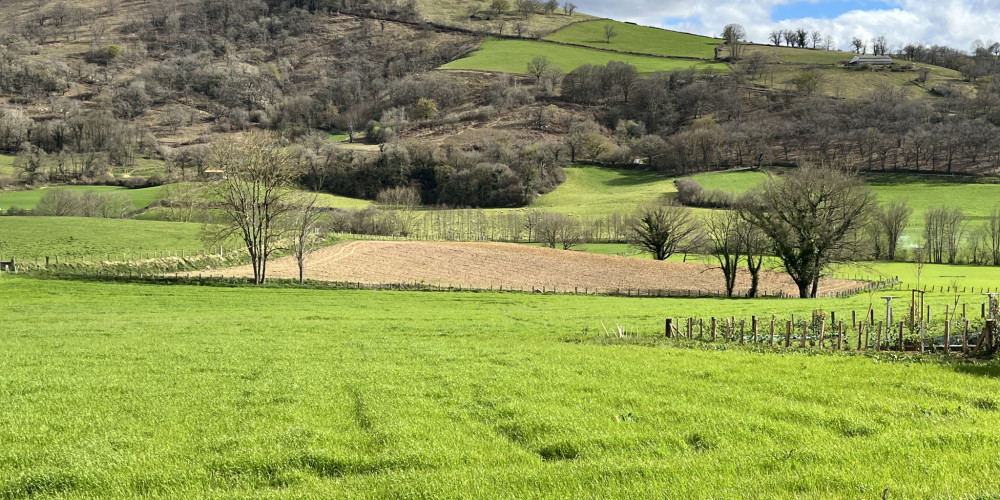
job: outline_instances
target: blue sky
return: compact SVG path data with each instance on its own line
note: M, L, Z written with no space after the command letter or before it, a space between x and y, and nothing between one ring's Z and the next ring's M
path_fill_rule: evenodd
M832 19L849 12L858 10L862 11L892 9L892 5L887 2L879 1L853 0L843 0L841 1L828 1L818 2L802 1L786 4L775 5L771 12L771 19L775 21L794 20L808 18L821 18Z
M707 35L718 36L726 24L737 23L744 25L751 41L766 43L770 32L777 29L793 29L801 27L831 37L835 47L846 49L854 36L868 40L884 34L892 46L917 43L946 45L967 51L976 39L987 42L1000 40L1000 0L614 0L575 0L581 12L648 25Z

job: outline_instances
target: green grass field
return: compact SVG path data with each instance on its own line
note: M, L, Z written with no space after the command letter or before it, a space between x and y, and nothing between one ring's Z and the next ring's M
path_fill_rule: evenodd
M516 6L511 2L508 9L498 18L491 20L471 20L469 14L469 8L473 3L480 4L481 10L487 10L491 7L489 2L480 2L421 0L416 0L417 10L422 18L436 23L480 31L484 30L490 32L495 29L494 24L501 20L507 23L508 27L515 22L524 20L518 13ZM593 19L593 16L577 12L568 17L561 8L550 15L539 14L533 15L527 23L530 32L536 34L545 34L558 29L568 24L588 19Z
M15 157L10 155L0 155L0 177L15 177L16 173L13 164Z
M1000 436L995 364L980 368L931 362L887 363L865 357L762 354L746 350L600 345L600 322L626 324L647 336L659 332L664 314L708 309L719 315L741 314L747 301L633 299L515 294L447 294L98 284L0 277L0 304L5 311L0 362L0 493L4 497L306 497L369 498L674 497L678 498L791 497L880 497L887 488L891 498L981 496L995 492ZM827 301L754 302L757 311L825 307Z
M34 209L41 198L50 190L72 190L80 193L87 192L107 193L121 191L127 194L137 209L145 208L158 199L162 190L161 186L139 189L128 189L116 186L61 186L59 187L0 193L0 209L7 209L14 207L25 209Z
M529 207L537 209L588 216L603 216L614 212L627 213L633 212L638 204L660 198L676 192L671 180L655 172L640 170L625 170L591 166L565 167L566 181L553 191L537 198Z
M574 47L529 40L487 39L479 48L468 57L451 62L440 68L447 69L490 71L522 74L526 72L526 66L534 57L545 56L567 73L584 64L603 65L612 60L625 62L634 65L640 73L647 74L659 71L683 70L693 67L699 70L710 69L717 72L725 72L729 69L725 64L615 53L580 47Z
M324 193L319 193L317 202L321 206L349 210L366 208L374 204L372 201L341 196Z
M754 53L761 53L774 62L785 63L827 65L833 65L842 62L850 61L856 54L849 52L806 49L781 46L749 44L744 47L744 58Z
M177 223L153 221L65 217L0 217L0 237L2 241L2 251L5 261L10 255L23 260L46 256L103 258L107 254L115 254L145 251L199 251L207 246L200 239L201 225L192 223Z
M667 57L686 57L710 60L714 58L714 49L722 40L696 35L671 31L610 20L596 20L574 24L562 29L544 38L547 40L626 52L649 54ZM609 23L617 33L609 45L605 38L605 27Z

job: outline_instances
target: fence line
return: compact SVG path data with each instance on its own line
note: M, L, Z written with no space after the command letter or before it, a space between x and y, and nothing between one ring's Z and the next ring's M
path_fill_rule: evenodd
M998 350L996 310L987 319L985 312L979 321L965 317L963 308L963 316L959 319L956 308L950 316L946 307L940 329L933 328L934 323L927 318L912 316L907 320L886 323L881 320L876 322L870 308L859 321L856 311L851 311L851 324L839 319L833 311L828 315L815 311L810 317L781 319L774 315L762 325L758 316L751 316L750 321L732 316L725 318L687 318L682 322L670 317L665 319L665 337L709 343L732 344L837 351L887 351L920 353L935 352L947 355L958 352L965 356L993 355Z

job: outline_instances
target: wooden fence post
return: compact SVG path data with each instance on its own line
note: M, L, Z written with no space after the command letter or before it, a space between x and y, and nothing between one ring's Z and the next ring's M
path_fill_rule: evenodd
M717 340L717 320L715 317L711 317L711 338L712 342L716 342Z
M852 310L851 314L852 320L852 329L857 329L857 324L856 311Z
M740 334L739 343L740 345L744 345L745 341L745 319L741 319L740 322L740 329L739 336Z
M969 346L968 341L970 321L967 319L965 319L964 324L963 346L962 349L963 355L967 355Z
M775 319L776 319L774 314L772 314L770 326L769 337L769 344L770 346L774 346L775 327Z
M837 349L838 351L842 350L843 346L843 332L844 330L843 325L843 321L838 322L838 334Z
M790 343L792 326L792 322L788 321L786 324L786 331L784 347L786 348L790 347Z
M921 321L919 325L920 331L920 352L923 353L925 352L926 336L926 321Z
M903 337L904 333L904 323L901 321L899 324L898 346L898 350L901 352L905 351L904 350L904 341Z
M821 321L819 337L819 347L821 350L825 348L824 346L825 334L825 324L826 320L824 317Z
M951 322L946 319L945 325L944 348L944 352L945 356L950 355L950 348L951 342L950 344L951 334Z
M665 336L668 338L672 337L672 318L666 318L665 321Z
M802 334L800 341L800 347L803 349L807 348L806 347L806 340L808 328L809 324L808 321L804 321L804 324Z
M703 318L699 318L699 340L704 340L704 320Z

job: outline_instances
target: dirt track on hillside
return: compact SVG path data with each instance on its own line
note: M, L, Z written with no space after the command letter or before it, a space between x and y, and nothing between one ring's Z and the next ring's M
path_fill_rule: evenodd
M725 287L720 270L698 263L662 262L636 258L601 255L512 244L393 241L351 241L320 249L308 255L306 261L306 277L315 280L377 284L414 283L482 289L539 289L563 291L615 292L659 290L722 293ZM787 295L798 295L793 283L784 273L766 272L762 273L761 294L776 295L780 291ZM296 278L299 273L294 258L288 257L269 262L268 277ZM828 279L820 282L820 295L856 288L861 283L849 280ZM249 265L220 271L227 276L253 276ZM744 293L749 285L749 276L742 275L738 278L737 293Z

